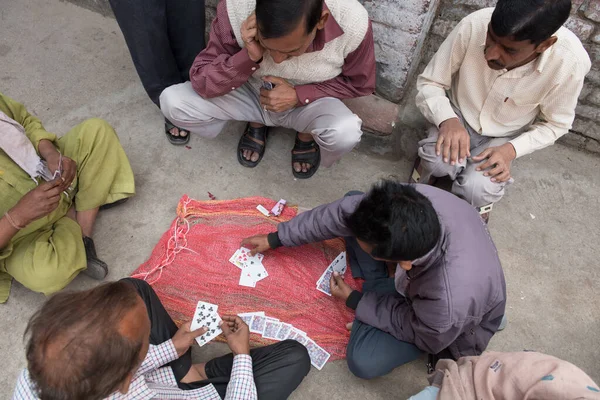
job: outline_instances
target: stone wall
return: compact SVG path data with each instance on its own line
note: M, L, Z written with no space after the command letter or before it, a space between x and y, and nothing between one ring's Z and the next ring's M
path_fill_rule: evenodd
M600 152L600 13L600 0L574 0L572 14L566 26L578 35L587 50L593 63L592 70L586 79L577 110L577 116L573 128L573 133L562 138L561 142L594 152ZM494 6L497 0L440 0L438 11L424 48L423 61L419 69L428 61L444 39L463 17L481 8Z

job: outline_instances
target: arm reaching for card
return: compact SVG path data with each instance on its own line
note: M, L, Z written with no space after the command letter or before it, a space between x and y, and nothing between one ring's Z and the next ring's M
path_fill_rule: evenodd
M253 254L282 246L291 247L339 237L346 237L352 234L346 224L346 218L354 212L363 198L364 194L346 196L332 203L323 205L306 212L300 214L291 220L278 224L278 230L267 235L259 235L248 238L242 241L242 245L251 249Z

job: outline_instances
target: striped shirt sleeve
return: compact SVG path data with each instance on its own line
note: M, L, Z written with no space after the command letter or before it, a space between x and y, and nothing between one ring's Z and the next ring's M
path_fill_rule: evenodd
M159 345L150 345L147 355L137 372L137 375L143 375L156 370L166 364L177 359L178 355L171 339Z

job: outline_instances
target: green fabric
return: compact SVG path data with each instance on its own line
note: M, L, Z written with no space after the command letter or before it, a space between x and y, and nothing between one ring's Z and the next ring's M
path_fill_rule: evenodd
M40 139L52 140L62 153L77 162L77 177L68 196L63 193L58 208L50 214L33 222L17 233L8 246L0 250L0 303L5 302L9 297L12 276L25 286L35 291L48 294L61 290L82 270L86 268L86 259L81 230L78 223L65 216L73 203L77 211L89 210L131 196L135 193L134 177L128 160L115 132L108 123L100 119L88 119L57 140L56 136L45 131L39 120L28 113L22 105L0 94L0 110L24 126L27 135L37 149ZM0 149L0 216L16 204L22 196L38 185Z

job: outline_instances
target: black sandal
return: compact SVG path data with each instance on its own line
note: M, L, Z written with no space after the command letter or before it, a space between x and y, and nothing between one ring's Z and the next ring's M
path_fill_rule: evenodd
M170 143L174 145L184 145L188 143L190 138L190 132L174 125L169 120L165 118L165 132ZM184 136L175 136L170 133L170 129L177 128L181 134L182 131L188 133Z
M266 148L268 133L268 127L266 126L258 128L252 128L248 122L248 124L244 133L240 138L237 149L237 155L239 163L244 167L253 168L259 164L263 157ZM254 152L259 153L259 157L257 161L254 162L243 157L243 150L248 150ZM255 140L263 142L263 145L255 141Z
M313 176L319 168L321 158L319 145L313 140L309 142L301 141L296 134L295 144L292 150L292 170L295 177L299 179L307 179ZM306 172L297 172L294 168L294 163L306 163L311 165L311 168ZM301 152L303 153L296 154L293 152ZM310 151L315 149L317 151Z

